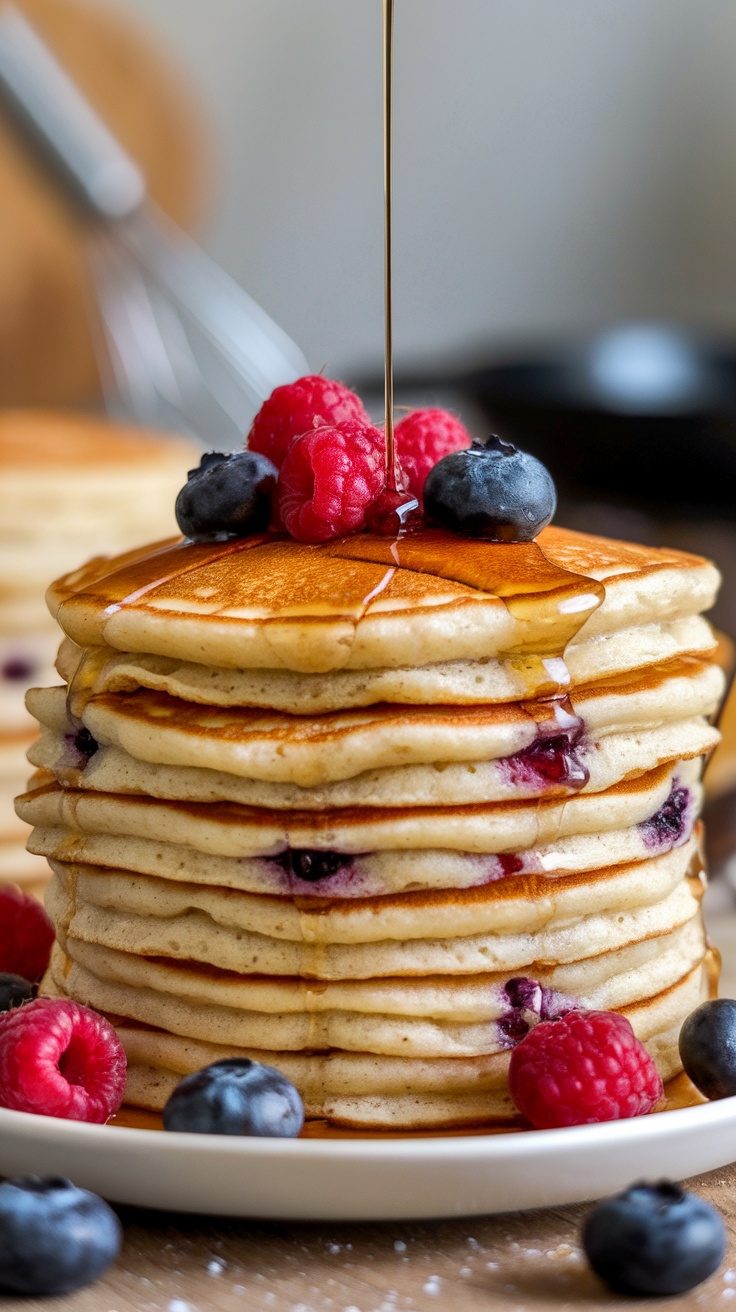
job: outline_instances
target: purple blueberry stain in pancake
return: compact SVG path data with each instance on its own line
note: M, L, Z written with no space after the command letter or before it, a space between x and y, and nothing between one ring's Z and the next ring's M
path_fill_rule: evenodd
M83 770L91 759L99 749L99 744L94 738L88 729L82 727L81 729L68 732L64 734L64 740L65 748L63 760L57 765L72 769Z
M528 977L515 977L507 981L504 991L509 1006L516 1010L529 1010L539 1015L541 1014L542 998L542 987L538 982Z
M662 807L653 816L639 824L638 828L646 847L651 849L668 850L685 841L691 832L694 815L694 799L690 790L674 778L670 793Z
M353 855L330 851L299 849L288 849L269 860L276 865L286 874L289 891L300 892L300 885L311 886L329 881L329 889L325 890L331 894L340 892L339 884L350 881L354 859Z
M525 872L525 864L523 858L517 854L496 854L492 859L492 864L486 882L492 882Z
M580 791L589 781L589 772L582 759L582 751L585 727L582 719L574 713L567 698L552 703L552 715L537 721L537 734L533 742L518 752L499 761L508 781L512 786L542 792L563 788L568 791ZM549 710L549 704L545 704L543 710Z
M498 1036L502 1048L508 1049L520 1042L533 1027L541 1021L555 1020L581 1007L579 1001L573 997L543 986L531 977L519 976L508 980L502 990L502 1000L506 1010L497 1022Z

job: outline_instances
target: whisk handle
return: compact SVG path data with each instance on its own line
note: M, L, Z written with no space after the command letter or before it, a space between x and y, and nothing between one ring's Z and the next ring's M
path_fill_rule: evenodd
M67 74L18 9L11 4L0 7L0 97L17 123L29 133L48 161L52 163L78 201L100 218L117 219L129 216L141 206L146 194L145 180L141 171L125 152Z

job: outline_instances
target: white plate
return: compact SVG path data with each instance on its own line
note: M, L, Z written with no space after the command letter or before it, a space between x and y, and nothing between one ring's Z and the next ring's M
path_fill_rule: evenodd
M318 1220L388 1220L473 1215L578 1202L606 1195L640 1178L683 1178L725 1165L736 1158L736 1096L721 1101L613 1123L537 1132L408 1139L320 1139L288 1140L222 1137L89 1125L0 1109L0 1174L61 1174L113 1201L164 1209L245 1217Z

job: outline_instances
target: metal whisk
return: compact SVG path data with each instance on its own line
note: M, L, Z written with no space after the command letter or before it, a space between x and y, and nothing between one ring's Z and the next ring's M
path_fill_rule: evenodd
M202 250L164 215L147 196L145 178L15 6L0 8L0 102L31 138L55 173L91 219L90 250L101 332L96 333L99 365L107 409L111 417L190 433L223 450L240 443L257 408L275 387L309 371L302 352L273 319Z

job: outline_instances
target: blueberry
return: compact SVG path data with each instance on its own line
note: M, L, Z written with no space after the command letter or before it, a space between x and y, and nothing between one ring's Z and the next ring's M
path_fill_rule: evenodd
M181 532L191 539L204 539L223 534L238 537L268 529L271 515L271 500L277 477L277 469L266 457L256 452L246 450L228 454L208 453L203 456L198 469L190 471L187 484L179 492L176 503L176 516Z
M720 1214L698 1197L683 1190L678 1184L664 1180L653 1184L641 1182L599 1204L588 1216L583 1229L583 1247L594 1271L616 1292L629 1295L675 1295L689 1290L710 1276L721 1263L725 1250L725 1228Z
M532 540L553 517L556 507L556 491L551 475L536 458L521 451L492 434L486 443L474 441L470 447L447 455L429 471L423 490L425 512L429 518L461 535L499 542L524 542Z
M297 1137L303 1125L304 1113L302 1101L297 1090L280 1072L269 1066L244 1058L232 1058L219 1061L183 1079L170 1096L163 1112L164 1129L171 1131L268 1137Z
M9 1011L32 999L35 993L34 985L19 975L11 973L0 973L0 1013Z
M686 1074L701 1092L711 1100L736 1095L736 1000L723 998L704 1002L687 1017L680 1031L679 1042L680 1055Z
M50 1295L71 1292L98 1279L118 1255L123 1231L117 1216L103 1200L94 1194L76 1187L69 1180L59 1177L22 1176L0 1184L0 1288L30 1295Z

